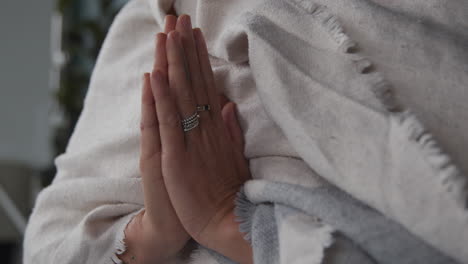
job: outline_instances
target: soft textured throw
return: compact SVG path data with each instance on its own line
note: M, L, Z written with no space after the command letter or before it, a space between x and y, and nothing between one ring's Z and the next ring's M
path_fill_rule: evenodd
M176 12L191 14L194 26L202 28L206 37L218 88L237 104L246 142L246 154L254 180L245 184L240 200L246 203L238 208L244 231L249 231L257 263L390 263L399 245L378 232L365 237L371 231L387 229L414 249L414 254L403 252L398 256L407 261L434 260L468 262L468 219L466 186L468 134L468 1L416 0L411 1L357 0L185 0L175 2ZM150 70L152 65L155 33L161 31L165 14L174 0L132 0L118 15L101 50L92 78L82 114L65 153L56 158L57 174L53 184L40 193L26 232L24 247L24 263L120 263L115 254L125 250L123 230L132 217L143 207L141 180L138 169L141 74ZM184 263L223 263L222 256L202 248L189 259L175 257ZM361 216L369 225L363 225L355 218ZM267 231L263 235L259 232L258 223ZM300 200L312 202L301 206ZM357 209L346 214L348 207ZM262 221L273 214L269 222Z

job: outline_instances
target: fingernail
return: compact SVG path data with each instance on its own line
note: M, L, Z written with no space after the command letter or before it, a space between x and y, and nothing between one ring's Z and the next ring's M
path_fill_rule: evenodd
M192 29L191 20L190 16L186 14L184 14L182 18L183 19L182 21L183 25L187 30L191 30Z
M166 36L167 35L161 32L160 32L156 34L156 38L158 43L160 43Z
M178 40L178 32L174 30L175 31L171 31L169 34L169 38L170 38L176 41Z
M192 25L190 20L190 16L186 14L184 14L180 16L179 15L180 23L182 23L182 27L184 27L185 29L189 29L188 28L192 29Z

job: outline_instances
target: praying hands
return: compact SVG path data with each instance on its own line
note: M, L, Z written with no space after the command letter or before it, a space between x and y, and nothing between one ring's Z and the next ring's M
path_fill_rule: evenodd
M192 29L189 15L183 15L178 18L169 14L166 18L165 33L157 33L154 68L151 74L144 74L141 102L141 139L140 170L142 177L145 209L133 219L125 231L127 250L119 257L127 263L162 263L180 251L191 237L203 246L210 248L240 263L252 263L252 249L239 231L234 212L236 195L242 186L250 177L248 164L243 155L244 149L243 135L235 114L235 104L217 94L205 41L201 29ZM209 105L209 108L202 108L197 111L197 106ZM183 119L189 120L185 125Z

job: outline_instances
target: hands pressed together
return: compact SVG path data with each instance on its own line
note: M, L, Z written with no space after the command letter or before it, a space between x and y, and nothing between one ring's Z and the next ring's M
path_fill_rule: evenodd
M134 218L125 231L126 237L127 251L119 257L126 263L150 264L163 263L182 249L188 240L192 238L202 245L212 249L240 263L252 263L252 251L248 242L244 240L234 216L234 200L239 189L250 177L247 160L243 157L244 147L243 135L235 114L235 104L227 101L225 97L217 93L204 37L200 29L193 29L188 14L177 17L170 15L166 17L165 33L157 33L154 68L151 74L144 74L141 104L141 141L140 168L143 185L145 210ZM199 126L184 133L181 120L194 114L197 105L211 105L210 111L199 112Z

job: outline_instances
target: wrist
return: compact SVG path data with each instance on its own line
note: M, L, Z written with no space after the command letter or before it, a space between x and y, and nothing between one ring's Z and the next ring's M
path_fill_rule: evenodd
M144 264L161 263L171 257L173 253L167 250L167 245L163 239L167 237L161 232L155 232L152 226L147 223L146 224L145 211L143 210L130 221L125 230L125 237L124 241L126 246L126 251L118 257L127 264Z
M203 243L200 243L203 245L222 254L227 257L239 263L253 263L253 254L251 246L249 242L244 239L244 234L239 231L239 223L235 219L234 209L232 209L220 222L218 226L208 234Z

